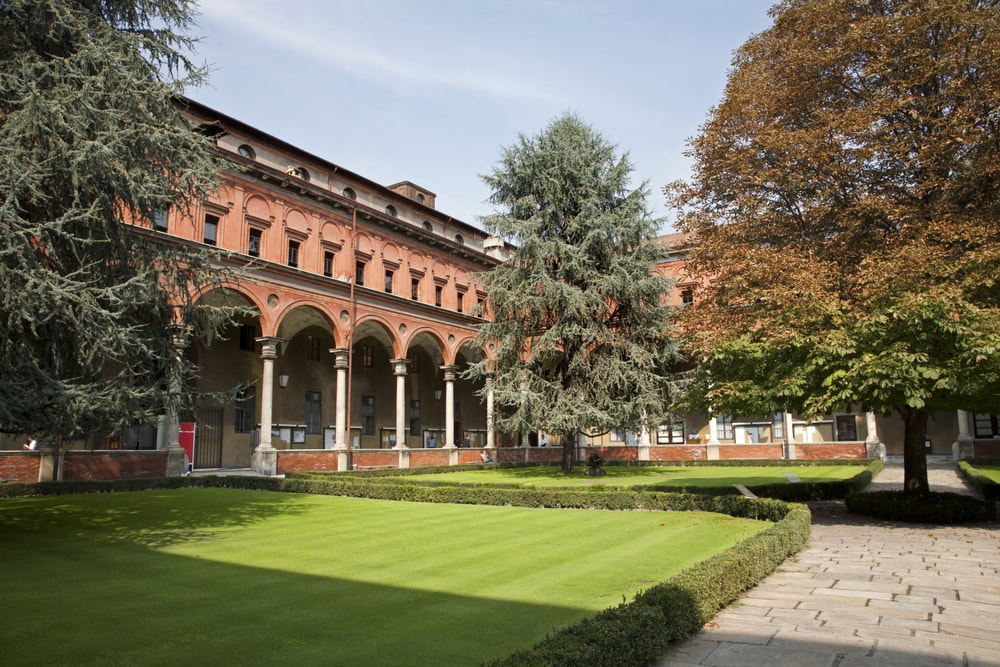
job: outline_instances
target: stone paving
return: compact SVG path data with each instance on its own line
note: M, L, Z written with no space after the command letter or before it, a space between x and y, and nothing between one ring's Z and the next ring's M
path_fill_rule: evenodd
M1000 666L1000 527L997 523L966 526L934 526L888 522L847 514L841 500L809 503L814 517L809 545L735 603L722 611L695 636L676 645L656 666L778 667L906 665L913 667L928 665ZM931 490L975 494L958 474L950 457L927 457ZM902 488L902 457L889 457L886 467L872 483L868 490Z

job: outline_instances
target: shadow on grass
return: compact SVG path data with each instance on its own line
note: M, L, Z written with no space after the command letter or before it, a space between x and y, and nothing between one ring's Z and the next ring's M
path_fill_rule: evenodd
M192 493L181 489L131 492L127 503L121 502L121 494L86 494L71 496L51 496L4 500L0 505L0 535L7 540L15 539L14 534L24 531L26 537L52 531L64 530L80 539L108 542L129 542L152 548L161 548L195 539L206 539L224 529L258 524L280 515L295 515L304 512L306 508L299 495L274 493L234 494L225 489L201 489ZM213 502L206 502L206 497L211 497Z
M474 590L462 595L356 581L353 573L371 575L363 563L345 562L334 552L324 556L320 565L326 576L262 567L209 560L212 540L225 538L222 529L249 526L275 516L304 512L303 498L290 494L234 494L225 489L203 490L189 495L184 490L136 492L124 504L119 494L19 499L0 502L0 596L5 612L0 631L3 665L173 665L185 660L200 664L335 665L390 664L394 665L475 664L533 644L553 628L571 624L594 612L575 608L477 597ZM287 548L289 564L296 561L294 540L271 548ZM186 556L160 551L181 544ZM451 567L444 556L438 567ZM280 554L270 562L283 562Z
M19 550L8 551L0 578L0 590L6 611L17 610L17 618L0 625L3 665L169 665L191 662L199 664L280 665L394 665L473 664L504 655L539 640L550 627L574 622L589 613L578 610L448 594L257 568L160 553L130 544L92 544L76 551L35 556L30 566L14 567Z

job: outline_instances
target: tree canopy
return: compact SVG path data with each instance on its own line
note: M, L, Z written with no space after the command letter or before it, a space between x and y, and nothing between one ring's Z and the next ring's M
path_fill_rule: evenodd
M563 435L563 466L571 469L576 435L581 429L642 428L662 415L669 396L666 369L677 349L669 330L668 310L660 305L670 283L652 272L654 262L662 251L655 241L658 223L646 206L647 186L630 189L631 162L576 115L568 114L558 118L535 137L520 136L513 145L503 150L499 163L484 179L493 191L489 200L499 211L482 219L488 230L517 246L510 259L480 277L488 296L489 320L483 324L477 340L490 356L471 370L480 377L492 374L500 428L515 433L540 429Z
M218 165L209 139L193 131L178 112L178 96L186 86L203 82L206 73L186 55L193 43L183 32L191 26L193 4L185 0L10 0L0 3L0 224L0 425L7 429L65 435L131 423L149 423L168 409L168 388L192 371L175 349L174 335L203 336L217 332L231 311L194 303L194 295L207 288L226 285L228 272L214 268L210 256L166 242L135 224L150 221L157 211L182 210L204 199L215 188Z
M695 165L692 182L671 184L665 190L685 229L701 243L689 265L705 284L682 322L694 357L704 360L690 402L715 411L742 414L787 409L815 415L856 406L879 413L898 412L905 421L906 490L922 494L928 491L924 447L927 417L936 411L961 409L995 412L1000 378L1000 9L993 0L785 0L771 9L774 25L746 42L736 53L722 101L714 108L689 149Z

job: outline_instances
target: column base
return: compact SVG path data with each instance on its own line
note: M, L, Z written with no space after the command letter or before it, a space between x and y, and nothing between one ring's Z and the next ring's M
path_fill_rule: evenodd
M191 468L192 462L188 460L185 450L176 443L167 444L166 450L167 454L167 464L166 477L179 477L188 474Z
M251 468L255 473L266 476L276 476L277 451L272 445L259 445L253 452L251 460Z
M707 453L707 460L715 461L720 460L719 442L713 442L709 441L706 445Z
M876 439L874 440L866 440L865 444L866 446L866 457L869 459L880 459L884 461L886 458L886 450L884 444Z
M952 450L953 460L956 462L963 460L974 458L975 454L974 447L974 440L970 437L959 437L957 441L952 446Z

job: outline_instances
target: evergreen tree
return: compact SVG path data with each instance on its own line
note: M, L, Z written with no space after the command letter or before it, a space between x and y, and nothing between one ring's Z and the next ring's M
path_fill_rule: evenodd
M785 0L772 9L774 27L750 39L737 53L723 99L692 144L694 182L667 188L677 207L685 212L684 227L701 242L691 265L707 286L683 319L694 357L704 361L693 403L722 413L751 414L791 408L809 416L856 407L880 413L898 412L905 423L905 491L919 496L929 492L924 441L928 416L942 410L996 411L1000 372L1000 8L993 0Z
M539 429L562 435L563 470L572 470L576 434L583 429L640 428L655 425L665 412L669 396L667 368L677 349L668 327L669 310L660 304L671 285L651 271L661 251L654 238L659 225L646 206L647 187L629 190L631 163L575 115L564 115L535 137L520 136L514 145L503 150L499 164L483 179L493 190L489 201L500 211L482 219L487 229L516 245L512 258L480 277L488 295L489 318L477 337L488 357L470 369L473 376L484 377L491 373L498 411L497 426L512 433Z
M0 379L0 425L11 430L64 435L111 429L125 423L152 423L157 415L178 408L168 404L169 389L192 372L175 347L174 336L207 336L219 332L232 310L195 304L193 294L227 285L228 272L214 268L210 256L164 242L149 227L155 212L186 208L206 197L214 187L218 166L210 140L192 129L179 114L178 97L185 86L202 82L206 73L186 56L193 42L182 33L192 24L192 3L182 0L6 0L0 4Z

